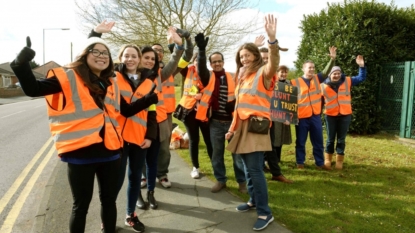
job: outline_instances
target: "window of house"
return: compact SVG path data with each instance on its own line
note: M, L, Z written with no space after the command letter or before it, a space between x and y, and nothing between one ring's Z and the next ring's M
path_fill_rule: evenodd
M11 78L10 76L2 75L1 75L3 83L3 87L9 87L7 86L11 85Z

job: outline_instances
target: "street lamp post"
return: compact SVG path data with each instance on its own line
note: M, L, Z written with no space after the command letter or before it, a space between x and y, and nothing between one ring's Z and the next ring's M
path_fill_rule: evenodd
M44 28L43 31L43 73L45 73L45 30L70 30L70 28Z

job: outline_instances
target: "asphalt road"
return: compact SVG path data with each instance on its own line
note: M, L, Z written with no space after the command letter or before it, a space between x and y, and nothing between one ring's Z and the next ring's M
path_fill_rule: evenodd
M30 232L33 226L34 220L39 208L40 201L44 191L44 188L58 160L51 141L45 103L45 99L37 99L10 104L0 105L0 196L0 232L4 233L11 232L15 233L24 232Z

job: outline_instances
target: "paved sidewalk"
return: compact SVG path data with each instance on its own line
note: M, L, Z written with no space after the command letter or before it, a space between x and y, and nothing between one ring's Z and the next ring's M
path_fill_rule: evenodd
M16 96L18 97L1 98L0 99L0 105L15 103L25 101L27 101L39 98L44 98L42 97L37 97L37 98L26 96Z
M254 232L252 228L257 216L254 210L242 213L237 212L235 208L244 201L224 190L214 194L209 191L214 183L203 175L200 179L191 179L190 174L190 166L184 162L176 152L172 150L172 155L169 178L172 182L172 187L167 190L158 183L155 190L155 195L160 207L156 210L136 210L140 220L146 225L146 232L175 233L189 232L204 233L237 233ZM66 177L66 167L64 163L59 162L49 182L51 186L44 196L43 205L39 211L33 232L67 232L72 199L70 195L70 191ZM101 225L99 214L98 188L96 186L87 219L86 233L98 233ZM124 225L126 202L126 181L119 195L117 202L118 213L117 228L119 233L134 232L131 228ZM272 232L287 233L292 232L279 225L276 220L261 232ZM146 190L142 189L143 196L146 197Z

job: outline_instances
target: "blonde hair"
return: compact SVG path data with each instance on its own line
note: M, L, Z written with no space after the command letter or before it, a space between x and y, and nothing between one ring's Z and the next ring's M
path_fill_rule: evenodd
M117 57L119 60L120 63L121 61L121 59L123 54L125 50L125 49L129 48L133 48L137 51L138 55L138 56L141 60L142 54L140 49L137 45L133 44L125 44L127 45L123 45L120 50Z

